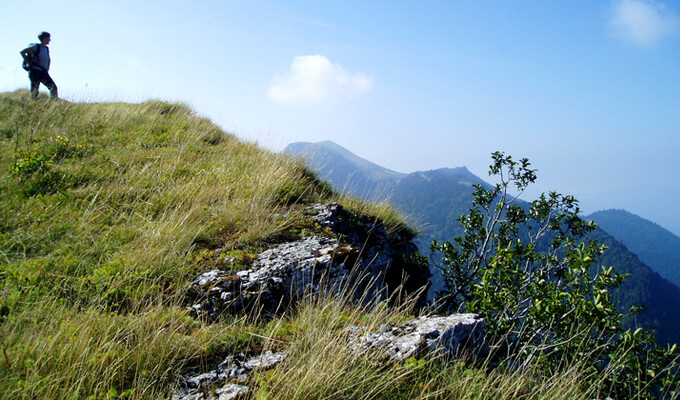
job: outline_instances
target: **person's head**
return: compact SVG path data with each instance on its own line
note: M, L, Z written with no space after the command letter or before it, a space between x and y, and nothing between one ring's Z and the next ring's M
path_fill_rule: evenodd
M46 32L44 31L39 33L38 38L40 40L41 44L45 45L49 43L51 39L51 36L49 32Z

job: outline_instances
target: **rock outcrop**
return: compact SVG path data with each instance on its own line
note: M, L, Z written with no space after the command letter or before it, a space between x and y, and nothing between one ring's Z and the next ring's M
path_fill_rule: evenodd
M191 283L189 295L192 300L190 308L196 315L214 319L224 312L241 312L245 310L255 310L265 314L273 314L303 295L320 291L339 292L364 304L387 300L399 288L407 293L420 293L423 301L427 291L429 272L427 264L418 255L416 246L408 237L400 236L390 237L384 224L380 221L349 214L337 202L325 205L317 204L307 209L306 216L317 224L319 234L280 244L259 253L248 267L234 271L217 269L201 274ZM481 346L484 320L473 315L463 314L446 317L421 317L408 322L401 326L383 327L380 332L367 332L361 327L349 328L347 338L349 348L376 358L376 362L382 362L387 358L399 362L411 357L421 357L429 353L455 355L466 349L477 349ZM251 390L248 386L253 384L252 371L273 368L287 357L285 353L265 352L259 356L247 359L244 355L230 356L215 370L187 378L179 391L172 396L173 400L225 400L238 398ZM216 257L224 257L220 251Z
M308 215L323 228L333 233L332 237L313 236L278 245L259 254L249 269L234 272L222 270L212 270L197 277L191 285L192 311L199 315L215 318L225 311L239 311L256 307L265 314L271 314L303 294L323 290L340 291L350 289L356 298L365 302L381 301L387 299L402 282L407 290L421 289L426 286L429 273L426 265L419 265L409 260L409 256L417 253L417 247L409 240L401 236L390 238L382 221L349 215L337 202L325 205L317 204L307 210Z
M349 343L351 348L360 351L373 351L383 352L385 357L395 361L402 361L411 357L419 358L425 354L441 354L445 356L453 356L466 351L479 352L483 350L484 333L484 320L475 314L454 314L443 317L422 317L409 321L405 325L392 327L384 326L377 332L365 333L363 328L357 327L349 327Z
M284 360L285 352L276 353L271 351L266 351L255 357L247 358L242 354L227 357L223 362L219 364L216 370L190 377L184 380L182 387L172 395L171 400L228 400L236 398L238 395L249 391L249 387L244 384L248 381L249 375L254 370L264 370L271 369Z

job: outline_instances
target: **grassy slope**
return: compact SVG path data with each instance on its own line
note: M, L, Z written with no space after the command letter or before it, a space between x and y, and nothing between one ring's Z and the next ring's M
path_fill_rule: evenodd
M388 208L336 197L298 162L239 141L181 105L153 101L141 104L74 104L66 102L27 102L27 91L0 94L0 393L0 398L32 399L131 398L164 398L180 374L192 370L210 370L225 352L250 351L273 346L286 348L291 355L288 364L254 379L261 398L470 398L587 398L593 394L580 391L577 372L539 380L523 375L505 375L464 368L462 363L413 364L377 369L363 358L347 353L341 337L347 323L378 325L399 316L399 312L370 312L349 308L329 299L317 299L301 306L298 312L267 323L252 317L226 317L214 325L193 319L185 312L182 294L188 283L198 272L212 268L209 250L217 248L248 253L300 231L297 208L315 201L339 200L352 210L385 219L393 231L404 229L403 222Z

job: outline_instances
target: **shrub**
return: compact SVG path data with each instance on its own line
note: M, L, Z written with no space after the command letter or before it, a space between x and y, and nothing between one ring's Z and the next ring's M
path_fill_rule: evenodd
M495 152L489 174L499 176L500 182L489 188L476 184L473 196L473 204L469 214L459 218L464 234L451 242L433 242L432 251L441 253L446 289L438 295L442 306L449 310L463 310L484 315L488 333L500 343L495 356L506 355L511 365L526 366L532 361L552 371L577 361L600 373L592 375L609 393L621 398L636 396L644 398L668 394L677 388L677 356L674 348L665 350L658 348L651 333L632 333L621 328L622 315L612 300L611 291L622 283L625 277L616 273L612 267L597 267L598 258L607 250L605 246L587 238L587 234L595 229L595 225L581 220L577 200L572 196L551 192L528 204L520 203L518 196L510 193L512 186L521 194L537 177L526 158L518 162L500 152Z

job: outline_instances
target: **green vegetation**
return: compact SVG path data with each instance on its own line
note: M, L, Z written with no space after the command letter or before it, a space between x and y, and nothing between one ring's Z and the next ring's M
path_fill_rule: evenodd
M488 189L479 184L475 187L472 210L460 218L465 234L450 242L432 244L433 251L442 252L446 287L441 300L444 308L481 314L486 320L486 333L501 345L491 351L520 366L530 362L549 371L564 363L571 364L578 360L590 366L595 384L604 382L606 394L618 398L668 398L678 394L678 353L675 348L658 348L654 336L642 330L626 331L621 327L624 315L620 313L612 299L612 291L623 283L626 276L617 274L612 267L599 266L599 261L607 247L586 236L596 228L592 222L587 223L579 217L578 202L571 196L564 196L553 192L542 196L527 207L517 203L517 197L509 193L509 187L521 193L537 178L527 159L516 162L509 156L495 152L489 175L497 175L500 182Z
M662 278L644 264L620 242L599 228L588 236L606 245L608 249L602 257L601 264L614 266L617 272L632 275L614 292L613 299L623 305L643 305L643 310L631 317L625 319L624 326L633 329L640 327L651 328L655 330L658 342L662 345L680 343L680 321L678 317L680 308L674 307L669 307L670 304L680 304L680 291L677 286ZM641 298L646 298L649 300L641 303Z
M344 399L556 399L590 399L600 396L602 385L585 386L592 373L587 363L564 364L552 374L539 373L530 364L526 369L494 368L488 362L466 359L451 361L438 358L377 366L369 357L351 352L345 345L346 327L353 324L375 328L390 321L404 319L409 308L358 308L339 298L311 297L285 315L266 322L254 315L224 316L214 323L193 318L184 308L187 285L198 273L215 267L247 268L256 253L270 244L314 234L330 234L304 216L303 206L320 201L340 201L351 213L376 217L385 221L391 234L409 232L402 219L390 207L338 196L306 169L300 161L277 155L236 139L182 105L153 101L140 104L82 104L42 101L29 102L26 90L0 96L0 399L166 399L182 374L212 370L228 353L255 353L267 348L287 350L287 362L252 377L250 398L265 399L339 398ZM229 256L230 265L222 265L211 256L218 249Z
M408 400L415 399L495 399L577 399L590 400L598 393L596 388L585 387L582 383L583 373L578 365L574 365L552 376L536 375L531 367L524 371L509 371L502 368L492 369L489 364L468 359L450 360L439 357L420 359L411 358L402 363L379 363L375 359L350 350L346 340L348 325L365 325L369 331L378 331L381 325L404 319L409 315L408 308L398 309L377 308L369 312L349 306L340 299L320 297L306 302L292 318L277 323L289 330L286 349L291 360L259 377L259 390L253 398L260 399L380 399Z

